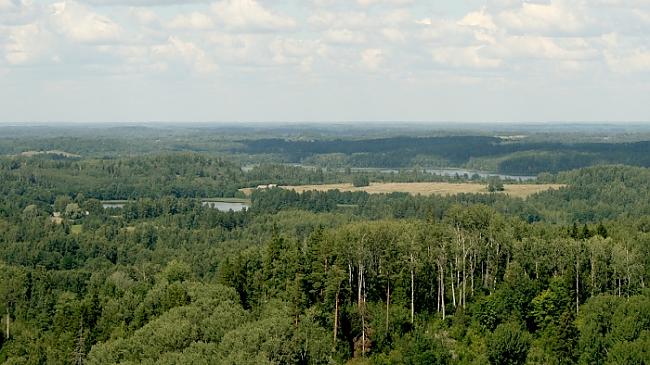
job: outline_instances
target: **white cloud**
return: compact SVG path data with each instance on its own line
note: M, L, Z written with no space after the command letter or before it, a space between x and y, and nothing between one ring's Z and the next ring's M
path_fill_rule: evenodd
M296 27L296 22L292 17L272 12L266 9L254 0L223 0L212 5L211 8L214 13L227 28L240 31L254 32L259 31L275 31L291 29Z
M484 10L480 10L482 11L471 12L464 16L458 23L459 25L484 29L489 31L493 31L497 29L497 27L493 20L491 15Z
M399 29L397 28L383 28L381 31L382 34L388 41L393 42L403 42L405 41L407 37L405 33Z
M346 44L348 45L361 44L366 42L366 38L363 33L346 29L334 29L326 31L323 35L323 38L326 42L334 44Z
M485 69L491 69L499 67L502 62L502 60L482 55L481 49L484 47L480 46L478 47L445 47L437 48L431 51L433 61L441 65L456 68Z
M0 0L0 26L5 25L5 26L16 25L23 25L34 22L34 21L38 16L37 8L30 0Z
M276 64L285 65L291 65L298 66L302 72L308 72L312 70L312 66L316 58L321 56L325 53L325 49L318 41L309 41L286 38L276 38L270 45L270 49L273 55L273 60Z
M584 12L585 8L580 6L581 1L576 2L566 1L554 0L549 3L543 3L523 2L519 8L502 11L497 15L499 21L508 31L517 33L532 34L556 35L579 34L588 30L592 21Z
M21 1L7 0L0 0L0 11L5 12L13 12L17 11L20 7L22 2Z
M122 31L121 27L108 17L95 13L86 7L78 3L71 1L66 1L57 3L51 5L51 18L56 30L63 34L71 41L83 43L92 43L96 44L117 42L120 38Z
M172 5L183 5L197 3L205 3L210 1L208 0L80 0L86 3L94 5L109 6L118 6L122 5L129 6L149 6Z
M471 44L476 41L474 29L459 25L458 22L446 19L433 19L427 18L418 21L415 23L419 26L417 32L417 38L422 42L429 44L433 44L441 46L465 46Z
M8 39L4 47L4 55L6 62L12 65L21 65L31 63L37 61L42 57L46 56L49 46L50 35L44 30L36 24L29 24L27 25L12 27L8 33ZM54 58L56 56L50 55Z
M308 17L308 23L318 28L327 29L367 29L373 26L372 20L370 18L365 12L347 11L342 12L318 11Z
M191 29L200 30L209 29L214 27L214 23L211 17L203 13L197 12L192 12L188 14L181 14L176 16L169 22L168 26L172 28L183 29Z
M158 15L153 11L149 9L138 7L133 7L129 9L129 15L140 25L151 25L156 23L160 21Z
M613 51L607 50L604 52L605 60L612 71L619 73L627 73L650 72L650 50L641 48L637 48L625 52L617 53Z
M567 82L618 85L641 84L650 80L650 2L646 0L496 0L461 2L435 2L420 0L192 0L0 0L0 81L7 77L24 78L26 86L51 77L76 79L83 72L94 75L99 83L102 77L137 75L147 82L163 85L171 79L184 80L188 72L211 77L191 78L197 84L217 79L227 88L276 86L281 94L285 83L297 85L308 80L353 88L370 80L377 83L376 89L389 88L407 82L431 86L442 81L491 85L495 79L523 88L533 80L541 87L567 89Z
M361 58L361 66L370 71L378 71L384 61L385 56L383 50L376 48L372 48L370 49L366 49L362 51L360 56Z
M153 55L172 62L179 60L183 62L193 70L198 73L210 73L217 70L217 65L206 55L205 51L191 42L184 41L174 36L170 36L168 40L167 44L152 47Z
M381 4L396 6L403 6L411 4L415 1L413 0L357 0L357 4L358 3L363 6L370 6L374 5Z

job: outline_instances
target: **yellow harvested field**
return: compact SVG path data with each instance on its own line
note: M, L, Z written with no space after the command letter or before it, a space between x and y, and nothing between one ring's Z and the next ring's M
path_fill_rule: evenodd
M334 190L347 191L365 191L371 194L376 194L398 192L403 192L415 195L424 195L426 196L434 194L443 195L451 195L461 193L488 193L486 184L464 183L419 182L417 183L373 183L369 186L365 187L355 187L350 183L315 185L287 186L281 186L281 188L294 190L297 192L301 192L313 190L322 191ZM552 189L558 189L564 186L560 184L504 184L505 189L504 193L514 197L519 197L524 198L536 193Z

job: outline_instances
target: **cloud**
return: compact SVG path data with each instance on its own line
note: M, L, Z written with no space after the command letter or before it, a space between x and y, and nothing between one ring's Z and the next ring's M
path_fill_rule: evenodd
M403 42L405 41L407 37L405 33L399 29L397 28L382 28L381 33L386 39L387 40L391 42Z
M611 70L617 73L629 73L650 72L650 50L642 48L638 48L623 52L618 54L612 51L606 50L604 54L607 64Z
M341 12L323 11L317 11L308 17L308 23L313 26L320 29L367 29L373 26L372 21L366 12L345 11Z
M43 29L36 24L29 24L10 28L8 33L7 40L4 46L4 57L7 63L11 65L22 65L36 62L48 53L49 45L52 37ZM56 57L51 55L53 59Z
M357 0L357 3L363 6L369 6L381 4L385 5L398 6L403 6L411 4L415 1L413 0Z
M152 50L153 55L172 62L179 60L189 67L194 71L198 73L210 73L216 71L218 67L207 55L205 51L193 43L191 42L184 41L174 36L170 36L166 44L162 45L154 46Z
M36 6L30 1L24 0L0 0L0 26L23 25L31 23L39 16Z
M0 11L5 12L15 12L19 10L23 5L24 7L24 2L20 0L0 0Z
M348 45L361 44L366 42L366 38L364 34L360 32L355 31L351 31L347 29L334 29L324 32L323 38L326 42L334 44L341 44Z
M227 28L238 31L250 32L267 31L280 31L296 28L296 21L291 17L269 11L257 2L253 0L223 0L212 5L211 9L218 18Z
M312 66L316 58L323 56L326 51L324 46L323 46L317 41L310 41L287 38L276 38L270 45L270 49L273 55L272 59L276 64L283 65L291 65L298 66L302 72L308 72L312 70Z
M183 5L197 3L206 3L211 0L81 0L84 2L92 5L107 6L150 6L173 5Z
M582 34L590 30L592 21L585 13L585 8L574 3L556 0L546 4L542 3L524 2L517 8L503 11L497 14L499 23L509 32L524 34L539 34L556 36L559 35L577 35Z
M366 49L362 51L360 56L361 60L360 62L363 68L370 71L378 71L381 65L383 64L385 56L383 50L376 48L369 48L371 49Z
M432 59L435 63L444 66L456 68L485 69L493 69L501 66L502 62L500 59L488 57L482 54L483 46L477 47L446 47L436 48L431 51Z
M420 0L284 0L0 0L0 81L10 78L20 79L32 87L43 79L82 79L81 75L93 75L98 83L104 78L137 76L147 83L163 86L171 80L185 80L189 74L203 76L190 79L199 85L221 85L225 88L262 88L271 84L282 92L283 85L305 83L343 85L349 89L376 81L376 89L391 88L406 82L424 85L430 90L444 81L448 85L471 83L490 86L496 78L516 87L566 88L568 79L575 85L587 83L625 86L650 82L650 2L643 0L496 0L461 2L435 2Z
M188 29L201 30L214 28L214 24L213 19L209 16L203 13L197 12L193 12L188 14L182 14L178 15L171 20L168 24L169 28L182 29Z
M50 5L52 23L53 23L56 30L72 41L82 43L90 43L97 44L118 42L122 33L122 28L116 23L108 17L93 12L85 6L72 1L65 1Z
M130 17L134 19L138 25L146 25L148 26L159 22L160 20L159 16L152 10L139 7L133 7L135 8L130 8L128 13Z
M471 27L493 31L497 30L497 27L493 20L491 15L489 14L484 10L469 13L462 18L458 23L459 25L464 26Z

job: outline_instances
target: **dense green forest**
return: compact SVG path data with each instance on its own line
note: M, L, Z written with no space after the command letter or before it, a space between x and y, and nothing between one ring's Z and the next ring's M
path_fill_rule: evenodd
M620 143L595 143L517 142L506 141L496 137L470 136L447 136L443 137L396 137L377 139L349 140L322 140L296 141L281 139L262 139L244 142L246 147L243 151L253 154L272 153L287 155L290 162L300 162L305 161L339 167L349 165L360 167L407 167L419 162L436 166L463 166L472 159L495 159L496 172L510 174L524 175L537 174L541 172L555 172L604 163L623 163L640 166L650 167L650 158L646 152L650 149L650 142ZM421 158L428 155L428 159Z
M113 158L186 152L218 155L240 165L270 163L300 164L330 169L361 168L383 168L396 169L456 167L512 175L535 175L546 172L556 173L601 164L623 164L650 168L650 135L647 126L625 128L621 126L559 126L536 127L504 126L510 129L490 129L467 126L456 129L433 129L422 126L354 128L350 126L339 128L332 126L271 126L199 125L183 127L175 126L100 126L89 128L76 128L72 126L34 127L0 126L0 155L15 155L38 152L68 153L82 157Z
M405 193L379 194L332 191L299 193L279 188L253 190L248 210L224 212L201 203L204 198L246 198L240 189L265 184L364 183L382 181L462 181L478 179L479 183L499 185L493 178L436 176L409 169L394 173L299 167L259 161L250 169L241 166L251 161L225 151L231 148L261 148L248 154L266 153L258 138L229 143L222 152L152 150L129 153L119 149L133 142L118 136L114 149L91 155L62 144L43 148L78 153L81 157L47 154L0 157L0 364L591 364L646 364L650 362L650 290L645 286L650 274L650 169L645 167L642 141L609 147L594 143L573 144L568 153L600 155L580 169L547 168L543 153L522 153L518 146L503 146L491 137L453 137L440 144L421 139L421 146L407 139L390 147L406 161L422 153L459 162L477 155L469 140L503 153L502 147L522 158L529 155L530 172L542 172L537 181L566 185L522 199L499 192L424 197ZM390 150L374 141L340 150L341 139L319 144L318 154L341 153L351 156L367 147L376 152ZM563 144L547 144L550 157L564 155ZM40 140L35 136L14 135L14 145ZM279 139L265 147L285 149L294 144ZM317 150L298 143L301 159ZM104 205L109 200L124 201L118 206ZM462 155L456 144L467 147Z

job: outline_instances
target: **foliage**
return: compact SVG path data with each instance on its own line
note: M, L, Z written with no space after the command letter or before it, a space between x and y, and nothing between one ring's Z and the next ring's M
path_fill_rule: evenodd
M370 185L369 177L366 175L360 174L358 174L353 177L353 186L356 187L365 187Z
M524 200L497 194L420 197L403 194L370 195L363 192L297 192L273 188L253 191L249 210L222 212L203 205L201 198L242 196L239 188L275 183L350 181L351 173L266 164L244 171L233 161L201 154L164 152L145 156L55 158L48 155L0 157L0 315L10 318L9 334L0 334L0 363L176 364L181 363L214 364L252 363L269 364L395 363L414 364L478 363L647 364L650 333L650 293L646 287L650 271L649 170L625 166L599 166L542 178L568 185L560 190L542 193ZM271 147L292 145L295 152L309 156L311 149L343 148L358 161L372 158L356 148L378 149L365 141L358 147L342 142L297 144L276 141ZM495 142L491 137L435 141L443 145L430 147L431 140L417 140L414 148L441 152L451 160L463 160L450 141L473 143ZM384 176L396 179L419 179L414 172ZM404 151L414 141L398 138L397 150ZM114 207L104 208L105 199L126 199ZM241 142L236 148L255 148L255 142ZM520 148L496 143L491 149ZM379 175L353 173L374 179Z
M523 364L525 363L531 339L529 334L522 330L518 324L514 323L506 323L498 326L491 335L488 342L488 356L491 364L502 364L506 365Z

